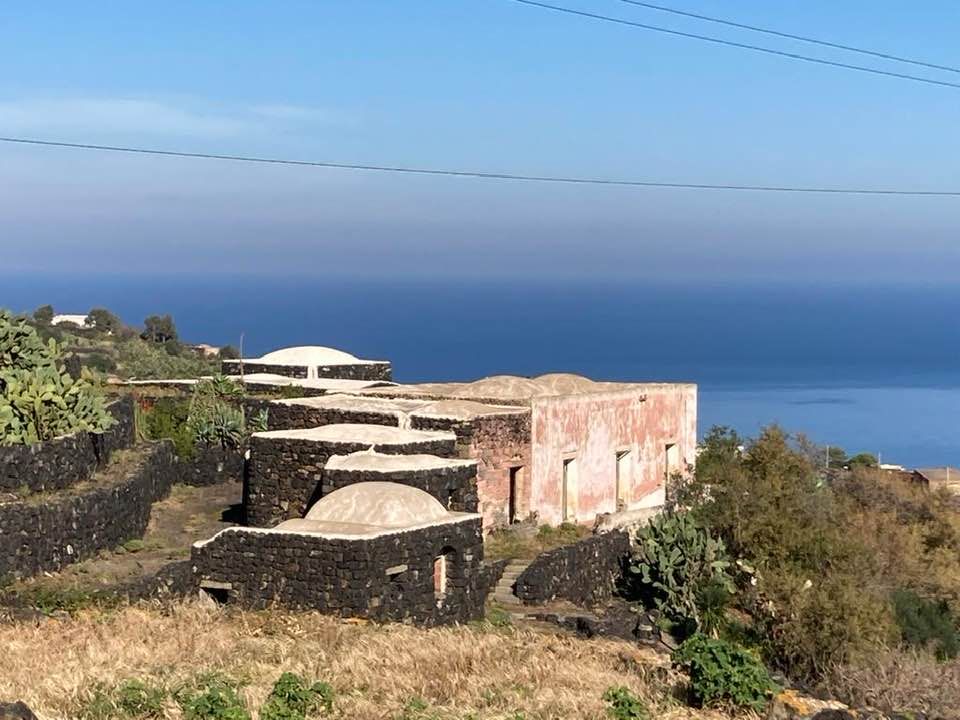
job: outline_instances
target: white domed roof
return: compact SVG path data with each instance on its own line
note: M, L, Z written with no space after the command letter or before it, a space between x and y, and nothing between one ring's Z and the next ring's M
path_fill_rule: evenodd
M450 519L451 515L438 500L424 491L410 486L388 482L365 482L349 485L321 498L308 512L304 519L315 522L345 523L390 528L399 528L413 526Z
M351 354L337 349L321 346L300 346L280 349L262 356L259 360L265 364L288 365L331 365L354 364L363 362Z

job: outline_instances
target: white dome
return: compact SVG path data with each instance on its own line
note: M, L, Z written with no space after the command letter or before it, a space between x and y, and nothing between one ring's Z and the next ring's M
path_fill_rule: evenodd
M424 491L410 486L388 482L365 482L349 485L321 498L308 512L305 519L309 521L374 526L386 528L399 528L413 526L450 519L451 515L438 500Z
M355 364L363 362L351 354L337 349L321 346L300 346L280 349L262 356L259 360L265 364L288 365L332 365Z

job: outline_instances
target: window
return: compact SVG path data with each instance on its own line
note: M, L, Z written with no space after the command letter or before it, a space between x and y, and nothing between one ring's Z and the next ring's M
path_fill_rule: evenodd
M562 518L563 522L572 522L576 520L576 511L575 506L576 502L577 468L577 462L575 457L571 457L563 460L563 467L561 497Z
M629 450L620 450L615 453L616 473L616 511L624 510L629 501L632 475L631 470L631 459Z
M452 547L447 547L435 558L433 572L434 596L438 607L443 603L446 598L448 586L448 580L452 569L452 565L455 555L455 551Z
M664 460L665 478L668 482L672 475L680 471L679 452L678 446L674 443L665 444L665 456Z
M508 509L508 523L512 524L518 522L521 516L520 501L520 497L523 490L523 466L509 467L509 486Z

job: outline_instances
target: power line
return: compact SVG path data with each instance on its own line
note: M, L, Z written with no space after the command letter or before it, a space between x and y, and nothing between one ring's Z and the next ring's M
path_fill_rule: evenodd
M681 37L798 60L817 64L928 84L960 89L960 84L939 80L818 58L704 35L676 30L601 14L583 11L533 0L511 0L517 3L561 13L588 18Z
M637 0L619 0L623 3L728 26L822 46L866 55L888 60L956 73L960 73L960 68L932 63L881 52L784 32L695 13Z
M300 160L165 150L160 149L63 142L13 137L0 137L0 142L26 145L198 159L203 159L364 171L516 181L676 189L745 191L824 194L948 197L960 197L960 191L879 189L866 188L814 187L773 185L717 184L614 179L593 177L555 176L400 166Z

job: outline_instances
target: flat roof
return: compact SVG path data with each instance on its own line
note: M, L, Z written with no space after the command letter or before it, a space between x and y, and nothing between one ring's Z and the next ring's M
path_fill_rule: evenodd
M291 439L321 442L355 444L386 445L401 445L420 442L441 441L455 441L456 437L453 432L441 431L426 431L407 429L392 426L351 423L325 425L313 428L278 430L254 433L251 437L262 438Z
M477 466L477 461L472 459L444 458L433 455L423 454L397 455L372 452L358 452L347 455L331 456L324 468L330 470L359 471L367 472L384 473L403 471L437 470L451 468Z

